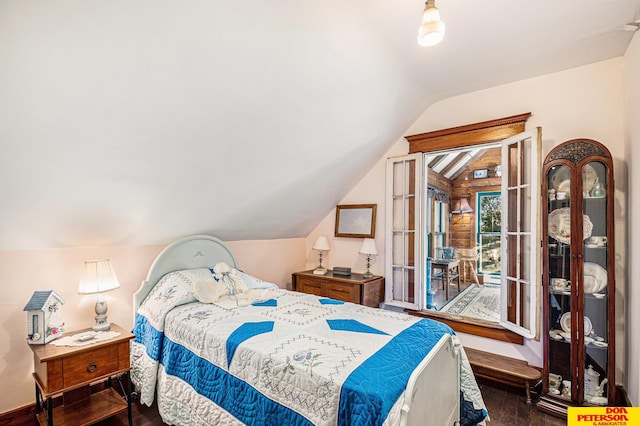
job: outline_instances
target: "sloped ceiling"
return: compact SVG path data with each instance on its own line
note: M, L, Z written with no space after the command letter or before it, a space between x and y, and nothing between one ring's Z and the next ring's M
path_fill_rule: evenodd
M194 0L1 0L0 13L0 250L29 249L95 245L162 244L191 233L210 233L226 240L305 237L429 105L443 98L623 55L632 35L623 25L639 18L640 0L490 0L486 1L438 0L437 5L448 28L444 42L433 48L422 48L415 41L424 3L418 0L255 0L244 1Z

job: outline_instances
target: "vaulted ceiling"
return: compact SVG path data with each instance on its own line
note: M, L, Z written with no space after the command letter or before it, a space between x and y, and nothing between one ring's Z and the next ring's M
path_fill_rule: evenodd
M486 0L437 0L437 4L448 31L442 44L428 49L415 43L424 3L419 0L252 0L244 1L196 0L1 0L0 13L0 250L99 245L161 244L192 233L210 233L227 240L305 237L431 103L444 98L623 55L633 34L624 25L640 18L640 0Z

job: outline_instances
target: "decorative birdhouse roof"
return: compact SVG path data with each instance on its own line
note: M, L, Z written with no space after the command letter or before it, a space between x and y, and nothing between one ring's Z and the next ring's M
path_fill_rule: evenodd
M44 310L50 299L52 295L59 300L63 305L64 303L63 299L52 290L47 291L35 291L31 298L28 302L23 309L23 311Z

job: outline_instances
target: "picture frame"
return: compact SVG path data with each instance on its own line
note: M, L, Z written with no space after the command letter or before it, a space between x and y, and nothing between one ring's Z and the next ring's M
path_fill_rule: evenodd
M375 238L376 210L378 204L353 204L351 205L337 205L336 210L335 233L335 237L358 238Z
M488 169L478 169L473 171L473 178L476 179L483 178L487 178L488 176Z

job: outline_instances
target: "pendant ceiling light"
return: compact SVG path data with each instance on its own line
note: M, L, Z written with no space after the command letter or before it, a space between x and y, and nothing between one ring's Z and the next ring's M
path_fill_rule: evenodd
M421 25L418 32L418 43L423 46L432 46L438 44L443 40L445 31L445 24L440 19L440 15L438 10L435 6L435 0L426 0L425 7Z

